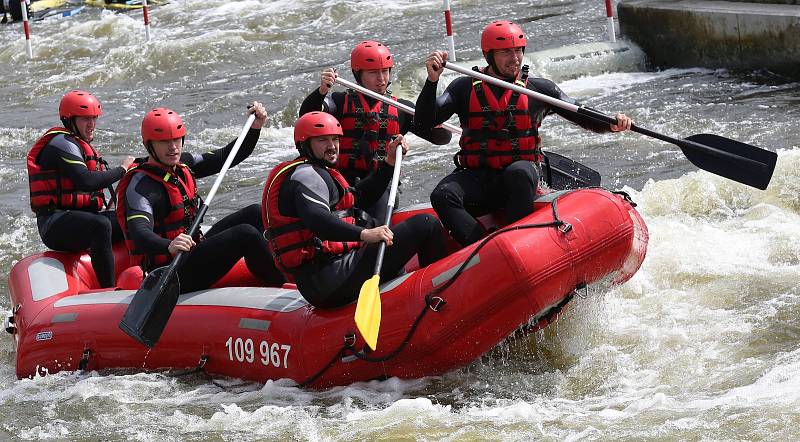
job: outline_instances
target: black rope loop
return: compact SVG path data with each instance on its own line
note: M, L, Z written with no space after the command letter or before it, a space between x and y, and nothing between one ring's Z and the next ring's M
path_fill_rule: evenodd
M425 296L425 305L415 320L401 344L392 351L380 357L371 357L363 350L359 351L355 347L355 334L351 332L345 335L343 345L330 361L317 372L297 385L302 388L314 382L320 377L343 357L348 354L366 362L381 363L392 359L401 353L410 342L418 327L428 311L438 312L447 304L446 300L438 295L452 285L464 271L470 262L485 245L495 237L503 233L519 230L550 227L561 228L565 225L571 229L571 225L559 219L556 201L557 197L551 201L551 207L553 214L553 221L542 223L525 224L501 228L487 235L473 250L450 279L440 286L435 288Z

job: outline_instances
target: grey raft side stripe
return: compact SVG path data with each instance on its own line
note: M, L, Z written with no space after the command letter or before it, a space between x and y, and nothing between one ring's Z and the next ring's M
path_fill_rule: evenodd
M380 293L385 293L390 291L402 284L405 280L409 278L414 272L404 274L385 283L379 286Z
M234 307L246 308L277 312L291 312L309 305L297 290L259 287L227 287L200 291L181 295L178 302L179 305ZM115 304L129 304L135 294L134 290L118 290L120 291L97 292L80 295L67 296L56 301L52 306L57 308L86 305Z
M73 322L77 319L78 313L64 313L62 314L58 314L53 316L50 322L52 324L58 323Z
M272 321L266 320L262 320L250 318L240 318L239 324L239 328L263 331L267 331Z
M554 191L550 193L540 196L535 199L536 202L545 202L549 203L560 197L565 195L574 191L575 190L561 190L557 191Z
M460 268L463 263L463 261L454 266L433 278L431 282L433 287L438 286L448 281L456 272ZM480 254L476 254L469 262L465 267L464 271L480 263Z

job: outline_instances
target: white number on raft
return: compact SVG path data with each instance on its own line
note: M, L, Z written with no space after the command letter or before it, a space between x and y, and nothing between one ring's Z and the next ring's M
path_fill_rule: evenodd
M277 368L288 368L288 355L291 349L290 345L274 343L270 344L266 341L260 341L258 346L260 357L260 362L266 366L273 366ZM255 360L255 345L252 339L246 339L229 337L225 344L229 354L229 359L233 361L253 363ZM281 359L281 351L283 355Z

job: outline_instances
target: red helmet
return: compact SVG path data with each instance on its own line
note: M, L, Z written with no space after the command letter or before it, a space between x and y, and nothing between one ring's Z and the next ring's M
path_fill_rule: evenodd
M376 41L363 41L354 48L351 53L351 69L355 71L390 68L394 66L393 58L388 48L382 44Z
M98 99L91 93L79 90L73 90L64 95L60 101L59 110L59 115L61 119L68 119L76 116L93 117L99 117L102 113L102 108Z
M163 140L168 140L186 136L186 128L180 116L175 112L167 108L155 108L147 113L142 120L141 129L142 138L144 142Z
M294 129L294 137L295 143L303 142L312 137L330 135L343 135L342 127L338 120L333 115L323 112L316 111L314 112L306 113L297 120Z
M507 49L526 46L526 38L522 29L519 25L507 20L501 20L492 22L484 28L481 37L481 47L484 54L495 49Z

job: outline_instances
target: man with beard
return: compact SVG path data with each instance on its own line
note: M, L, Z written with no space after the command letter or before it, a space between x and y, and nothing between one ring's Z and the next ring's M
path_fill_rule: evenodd
M475 217L504 208L508 224L518 221L531 213L540 177L540 163L544 160L538 128L546 115L555 113L582 127L597 132L620 131L629 130L633 121L623 114L616 114L618 124L610 125L533 99L525 95L464 76L453 81L441 96L436 97L437 85L448 53L441 51L435 51L426 58L427 80L417 100L415 121L423 130L442 123L455 113L459 118L463 133L459 143L461 148L454 158L457 169L438 184L431 195L431 202L445 227L456 241L465 246L480 240L486 233ZM517 24L505 20L490 23L482 32L481 41L482 52L488 65L480 72L555 98L572 103L577 103L550 80L528 77L528 66L521 65L527 41L523 31Z
M417 215L390 228L386 225L367 229L357 225L353 213L354 203L371 204L381 197L391 180L396 148L407 149L401 135L387 145L387 154L376 171L359 181L353 189L336 169L342 127L336 118L324 112L312 112L301 116L295 124L294 139L299 155L296 159L279 164L268 175L262 200L262 214L270 249L275 265L290 279L294 280L305 299L315 307L328 308L343 306L356 300L361 284L372 276L380 241L387 244L381 272L382 277L394 277L415 254L419 254L420 266L426 266L446 255L446 247L441 226L435 217L425 214Z

